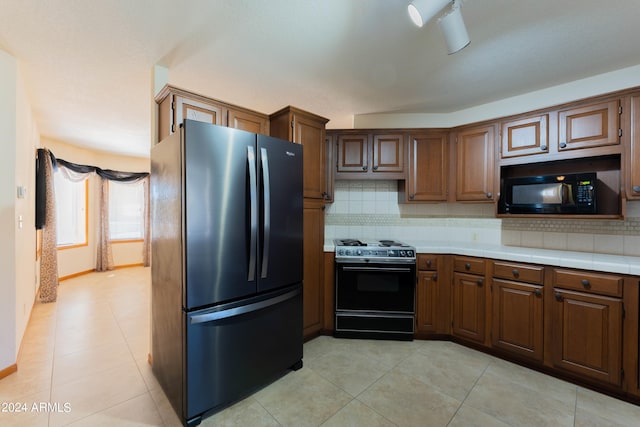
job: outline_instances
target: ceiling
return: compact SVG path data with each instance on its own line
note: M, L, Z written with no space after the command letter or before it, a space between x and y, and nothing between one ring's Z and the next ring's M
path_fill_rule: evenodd
M462 11L472 42L466 49L449 56L435 19L419 29L410 22L406 8L408 0L176 0L0 0L0 48L18 59L40 135L83 147L147 158L151 139L153 67L160 64L168 69L170 84L268 114L290 104L329 118L328 128L351 127L353 115L386 112L446 113L634 65L640 64L640 0L547 0L525 1L503 0L464 0Z

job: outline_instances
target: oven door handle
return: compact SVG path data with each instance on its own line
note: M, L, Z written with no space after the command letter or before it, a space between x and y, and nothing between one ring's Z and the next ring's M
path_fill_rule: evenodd
M368 271L385 272L411 272L411 268L391 267L353 267L345 266L341 268L345 271L365 271L370 272Z

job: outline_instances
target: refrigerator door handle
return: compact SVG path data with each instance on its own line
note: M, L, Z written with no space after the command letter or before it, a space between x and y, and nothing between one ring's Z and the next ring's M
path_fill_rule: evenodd
M263 147L261 150L262 176L264 190L263 197L264 223L263 221L263 246L262 255L261 278L267 278L269 258L270 234L270 190L269 169L269 165L267 149Z
M257 199L257 183L256 160L254 148L253 146L247 146L247 157L249 174L250 210L250 232L248 277L248 281L255 281L255 276L257 253L257 245L256 241L257 237L258 218Z
M200 314L190 316L190 325L209 322L233 317L249 313L275 305L295 297L301 293L301 288L299 288L273 298L250 304L210 313Z

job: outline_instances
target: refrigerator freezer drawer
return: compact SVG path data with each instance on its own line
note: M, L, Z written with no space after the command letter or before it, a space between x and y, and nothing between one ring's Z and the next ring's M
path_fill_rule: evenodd
M185 344L186 354L185 399L184 418L188 421L210 411L215 411L245 396L273 380L288 369L298 364L302 358L302 285L298 285L272 293L257 301L253 299L244 305L236 305L226 310L209 311L205 310L185 314L186 340Z

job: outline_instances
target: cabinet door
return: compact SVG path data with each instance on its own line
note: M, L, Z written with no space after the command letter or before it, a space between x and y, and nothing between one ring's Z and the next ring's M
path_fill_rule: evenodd
M368 134L345 134L337 136L337 150L338 152L337 173L367 172L369 165L368 152L369 154L369 138Z
M493 201L494 195L494 178L495 134L494 125L465 130L458 133L457 140L456 201Z
M505 280L494 279L492 284L493 310L492 345L525 356L538 361L542 361L543 355L543 305L542 286L533 285Z
M371 169L375 173L384 173L393 172L400 173L404 172L404 134L373 134L373 165Z
M484 280L483 276L461 273L454 273L453 282L453 301L452 305L453 313L453 323L452 330L454 335L463 338L475 341L479 343L483 344L485 340L485 297Z
M408 193L407 197L411 201L443 201L447 200L447 188L448 158L447 153L448 147L446 134L424 135L411 135L408 150L408 157L409 161L407 177Z
M622 333L622 303L620 299L562 290L554 289L555 298L553 308L553 345L552 352L554 365L590 378L617 385L621 385Z
M323 285L324 259L323 254L324 232L324 213L321 202L315 201L305 201L303 216L304 225L303 264L304 273L303 282L303 332L305 337L315 336L321 330L323 323L323 310L324 296Z
M417 332L422 332L433 333L437 332L437 294L438 276L436 271L420 271L418 274L418 282L416 292L417 307L416 312L416 328Z
M304 115L296 113L293 117L294 130L293 137L293 142L304 145L304 158L303 162L304 178L304 198L324 199L326 194L325 187L325 126L324 122L317 121Z
M233 110L229 109L228 112L228 118L227 122L229 127L230 127L255 133L269 135L269 122L266 116L262 117L248 112Z
M631 97L631 131L630 152L628 157L627 155L627 197L630 199L640 199L640 94Z
M599 103L581 107L558 111L559 138L559 145L558 150L561 151L609 145L614 145L619 143L619 100Z
M549 149L548 144L548 114L502 123L501 128L501 157L504 158L529 155L535 154L548 153Z
M184 119L189 119L209 123L219 125L226 125L226 121L223 120L224 116L224 109L221 105L211 104L196 101L180 96L175 96L175 119L172 128L172 132L176 131L178 126L183 123Z

